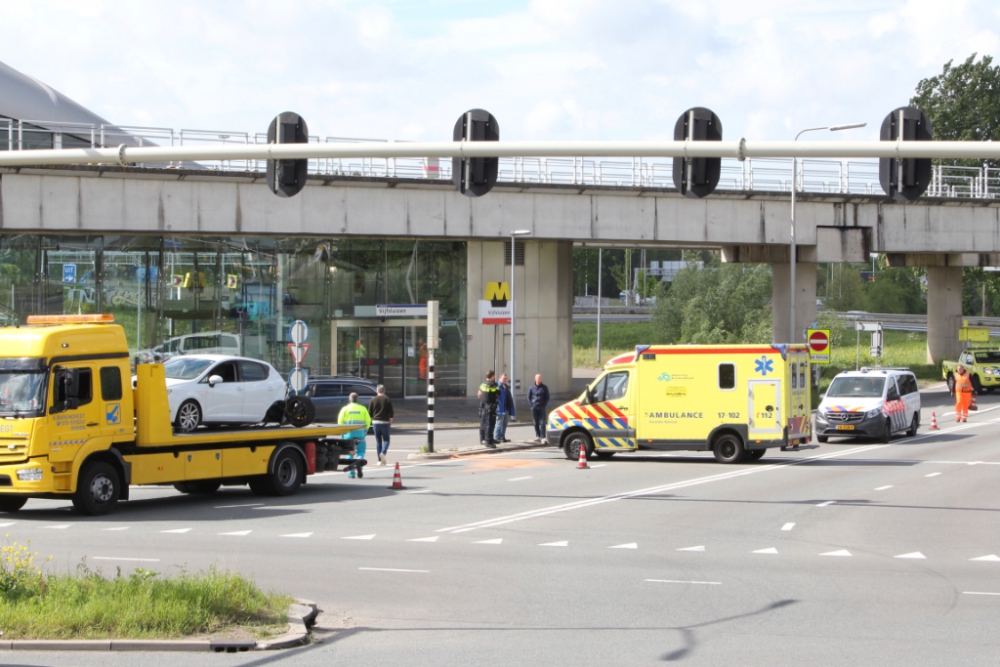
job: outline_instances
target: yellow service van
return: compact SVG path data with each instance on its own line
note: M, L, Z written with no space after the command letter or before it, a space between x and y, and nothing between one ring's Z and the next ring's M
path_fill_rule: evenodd
M577 399L554 409L548 418L547 442L563 449L567 457L576 461L582 447L589 456L607 458L618 452L642 450L711 450L718 461L728 463L759 459L769 447L796 447L809 441L811 434L810 414L809 357L806 345L705 345L637 346L635 352L618 356L607 363L604 371Z

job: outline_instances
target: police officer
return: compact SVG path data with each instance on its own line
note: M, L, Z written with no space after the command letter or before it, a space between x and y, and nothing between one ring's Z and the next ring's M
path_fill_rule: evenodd
M489 370L486 375L486 381L480 385L477 395L481 401L480 410L480 417L481 421L479 430L481 442L489 448L495 448L494 433L497 411L497 404L499 396L499 388L494 380L495 374L493 370Z
M371 425L371 417L366 407L358 402L358 393L350 393L349 402L340 412L338 418L338 424L347 425L359 425L359 429L345 434L341 437L356 439L355 453L347 458L356 459L364 459L366 451L366 434ZM355 478L354 470L349 470L348 477ZM363 477L363 471L359 468L357 477Z

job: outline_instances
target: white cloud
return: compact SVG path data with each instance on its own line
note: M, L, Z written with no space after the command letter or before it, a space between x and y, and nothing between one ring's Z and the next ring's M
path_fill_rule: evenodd
M807 126L864 120L876 129L885 113L908 102L919 79L937 74L946 60L962 61L974 51L1000 57L1000 15L993 0L951 0L946 11L924 0L759 0L586 0L533 0L509 6L426 0L418 5L382 0L380 4L313 0L296 3L269 0L201 2L197 0L163 2L38 0L0 4L0 24L6 26L0 60L38 79L117 123L262 132L275 113L289 109L301 113L317 135L421 139L449 139L454 120L469 107L486 107L498 117L504 138L642 139L671 136L675 118L690 106L709 106L721 116L727 138L784 139Z

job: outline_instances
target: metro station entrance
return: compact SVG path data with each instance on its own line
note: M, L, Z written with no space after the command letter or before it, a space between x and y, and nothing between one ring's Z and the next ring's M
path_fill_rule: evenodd
M340 320L333 323L333 346L336 352L330 374L356 376L384 385L388 396L395 398L426 396L427 352L424 344L426 333L426 320L388 320L384 323L367 320Z

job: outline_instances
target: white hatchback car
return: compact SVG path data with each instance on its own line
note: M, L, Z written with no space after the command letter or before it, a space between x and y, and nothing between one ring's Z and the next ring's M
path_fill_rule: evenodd
M171 418L179 432L192 432L201 424L239 424L281 421L286 412L286 383L270 364L259 360L221 355L184 355L169 359L164 364ZM291 422L298 426L303 426L312 421L311 415L306 423Z

